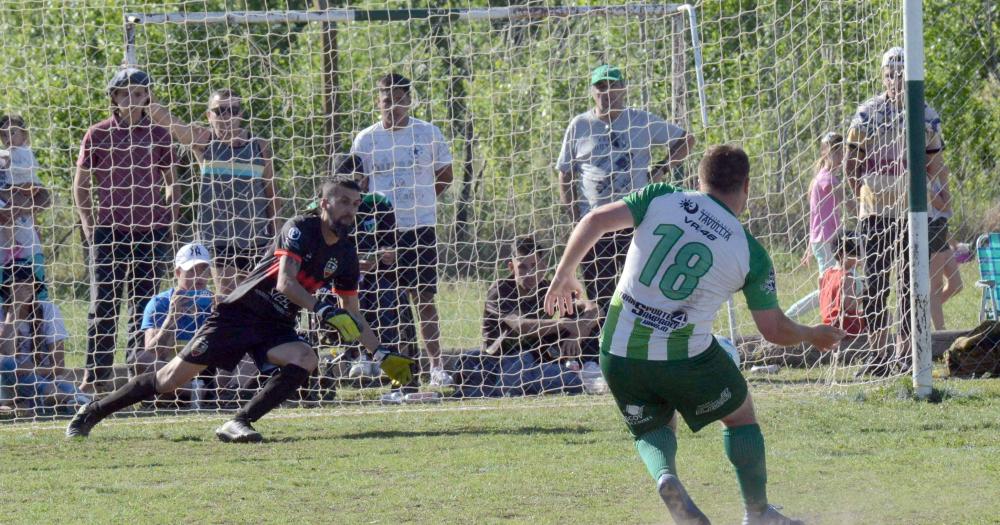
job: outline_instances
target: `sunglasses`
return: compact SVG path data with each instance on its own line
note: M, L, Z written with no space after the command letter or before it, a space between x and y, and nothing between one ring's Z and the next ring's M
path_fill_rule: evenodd
M228 116L239 116L242 112L242 108L237 105L232 105L228 106L221 106L210 109L214 114L221 117Z

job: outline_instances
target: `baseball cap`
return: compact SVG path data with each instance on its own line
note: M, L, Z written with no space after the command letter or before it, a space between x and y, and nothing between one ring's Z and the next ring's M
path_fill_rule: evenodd
M118 70L108 83L107 90L109 94L117 89L126 88L132 85L144 86L148 88L151 83L151 79L147 73L139 69L132 67L129 67Z
M187 272L198 264L211 264L211 258L207 249L202 245L198 243L192 243L184 246L177 252L174 263L175 267Z
M607 80L619 82L623 81L623 76L621 70L618 68L607 64L603 64L592 71L591 78L591 85L597 84L598 82Z
M881 67L904 67L904 49L901 47L892 47L883 54L881 63Z

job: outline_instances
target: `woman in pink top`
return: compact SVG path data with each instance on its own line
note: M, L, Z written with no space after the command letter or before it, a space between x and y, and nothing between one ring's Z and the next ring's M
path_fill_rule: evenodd
M809 222L810 230L809 241L811 254L817 261L819 277L827 269L835 265L832 246L840 229L840 218L839 205L842 201L842 188L838 174L842 171L843 153L843 136L834 132L828 132L820 139L820 157L815 164L816 172L809 186L810 218ZM787 316L794 319L813 311L819 307L819 290L814 290L791 306L786 312ZM809 265L810 252L803 256L802 264Z

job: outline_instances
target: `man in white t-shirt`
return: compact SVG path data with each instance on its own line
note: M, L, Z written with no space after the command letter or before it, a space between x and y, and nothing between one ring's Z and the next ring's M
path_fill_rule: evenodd
M437 288L437 240L435 231L437 198L453 180L452 159L448 144L440 130L435 125L409 116L412 100L410 80L393 72L378 80L377 105L381 115L380 121L362 131L355 139L351 152L361 158L369 191L383 193L394 207L396 222L396 267L398 286L409 294L412 302L417 305L422 338L426 343L431 369L431 385L442 386L450 384L451 379L443 368L440 353L440 331L435 299Z
M635 108L626 108L626 86L621 70L605 63L592 71L590 92L595 104L594 108L573 118L566 131L556 167L559 173L561 200L574 223L596 207L619 200L624 196L653 182L659 182L673 169L683 162L694 144L694 138L684 130L651 113ZM588 298L596 301L606 315L631 237L631 230L611 234L599 240L583 262L582 269ZM654 147L667 147L667 156L661 161L653 165Z

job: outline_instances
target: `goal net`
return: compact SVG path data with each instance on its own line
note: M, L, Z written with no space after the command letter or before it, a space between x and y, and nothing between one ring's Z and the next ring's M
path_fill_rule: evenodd
M820 322L818 257L827 263L831 240L844 231L858 239L857 304L884 303L884 331L874 338L864 332L836 353L762 343L741 296L721 311L714 332L734 341L742 370L757 384L810 387L822 391L909 374L898 365L875 373L865 363L892 354L902 325L896 303L902 295L893 272L906 255L888 256L903 237L898 222L867 224L838 168L830 195L844 195L836 205L822 204L832 228L811 226L810 198L828 131L848 136L860 104L885 91L881 66L885 51L902 44L901 5L829 1L816 2L700 2L691 7L671 4L557 7L535 1L524 6L397 9L395 3L373 2L328 9L325 2L138 2L101 8L42 9L32 2L9 2L0 7L0 28L6 36L0 108L23 117L8 124L26 128L31 140L11 149L7 183L14 208L29 194L38 209L9 213L4 232L5 303L3 388L0 401L17 421L65 414L90 395L91 379L102 389L170 358L231 274L253 266L273 231L268 219L275 208L280 222L314 207L320 182L346 165L362 131L380 122L378 79L393 72L411 81L410 116L438 127L442 138L429 159L450 153L453 181L438 195L431 237L410 228L428 222L396 194L366 198L364 206L394 205L395 228L374 230L360 256L374 266L364 271L358 299L382 341L420 358L420 383L398 394L359 348L323 337L303 315L301 332L319 348L320 368L296 400L304 404L398 402L605 391L593 358L596 337L582 338L583 360L559 357L567 333L543 336L519 357L506 316L517 301L489 294L494 281L509 286L516 239L532 234L542 267L553 270L573 225L574 212L562 202L558 160L571 119L595 107L592 72L605 63L604 82L623 77L626 106L653 115L666 140L652 141L653 127L621 130L617 140L652 143L627 153L629 163L647 155L654 166L682 142L673 130L684 130L697 141L685 160L658 175L668 182L694 189L698 161L708 144L741 144L751 157L752 187L745 224L774 259L781 304L804 323ZM973 244L996 209L996 151L988 137L997 135L997 64L989 58L996 20L976 20L980 38L959 33L964 19L951 7L927 19L927 101L941 117L952 207L949 241ZM148 72L155 101L179 123L166 137L179 207L171 236L145 233L136 214L102 215L99 172L89 171L97 226L88 241L80 233L78 161L85 156L123 163L127 155L79 153L89 128L112 115L107 85L123 65ZM231 410L267 378L246 358L234 371L205 374L178 394L138 411ZM943 305L946 327L968 330L980 315L976 263L957 267L940 251L935 270L951 288L961 275L966 289ZM150 295L178 286L174 257L190 242L205 245L218 270L177 301L161 297L149 318L148 334L140 321ZM107 183L114 199L168 199L165 193L143 198L137 174ZM429 322L436 311L444 377L430 373L439 362L428 355ZM409 293L399 280L428 280L428 266L436 268L437 294ZM878 214L904 218L908 209L904 189ZM174 316L176 340L163 345L159 325ZM869 140L903 144L902 126L888 135ZM31 218L40 242L21 245ZM24 171L23 150L30 145L38 164ZM615 258L604 252L594 266L615 269ZM889 273L882 284L871 279L872 264ZM389 237L395 242L394 261L382 258ZM359 171L372 170L377 160L361 155ZM362 231L379 220L358 220Z

